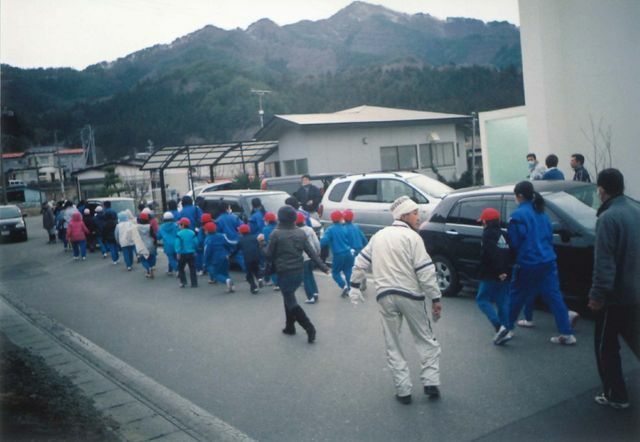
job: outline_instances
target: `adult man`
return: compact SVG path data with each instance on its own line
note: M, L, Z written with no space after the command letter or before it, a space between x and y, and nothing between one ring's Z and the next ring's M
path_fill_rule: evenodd
M584 155L577 153L571 156L570 163L571 168L574 170L574 174L573 181L587 182L589 183L591 182L589 173L584 167Z
M628 394L622 373L618 335L622 336L638 359L640 359L640 233L637 227L637 221L640 217L640 204L624 196L624 177L617 169L605 169L597 175L597 190L603 204L598 211L598 220L596 224L596 233L594 267L592 285L589 295L589 308L597 313L595 332L595 352L598 370L603 386L603 392L594 398L598 404L610 406L615 409L629 408Z
M545 167L537 161L537 156L533 153L529 153L526 158L529 170L528 180L541 180L543 176L546 171Z
M301 203L302 207L307 213L315 213L321 200L320 190L311 183L310 175L306 174L301 177L301 187L292 195Z
M563 173L557 168L558 162L558 158L555 154L551 154L546 157L545 162L547 169L542 178L542 180L564 180L565 178Z
M440 346L433 334L432 320L437 320L441 314L440 292L437 283L434 265L426 251L422 240L415 230L419 227L418 205L407 196L403 196L392 202L391 211L395 220L392 225L376 233L356 258L351 279L350 299L354 304L364 299L360 290L360 285L366 276L366 271L371 267L377 295L377 299L385 340L387 360L396 387L396 399L403 404L411 403L412 385L408 366L399 343L399 334L403 318L407 319L421 362L421 380L424 386L424 393L431 398L439 397L439 366ZM425 297L430 299L431 319L428 314Z

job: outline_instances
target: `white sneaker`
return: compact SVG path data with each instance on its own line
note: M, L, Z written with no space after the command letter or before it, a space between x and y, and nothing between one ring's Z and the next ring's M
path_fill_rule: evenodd
M566 345L573 345L577 343L577 340L574 335L558 335L560 336L555 336L550 338L550 341L555 344Z
M105 253L103 253L103 259L107 258L107 254Z
M79 261L79 257L73 257L73 259L77 261L78 259Z
M594 398L595 402L601 405L606 406L610 406L615 409L625 409L629 407L631 403L627 402L615 402L608 399L604 393L600 394Z
M513 334L512 332L507 330L504 326L501 326L499 330L494 337L493 342L496 345L500 345L512 339L513 338Z
M523 319L518 321L517 320L517 325L521 327L527 328L531 328L535 327L535 325L533 321L529 321L525 319Z
M82 257L82 260L85 261L86 259L86 257Z
M259 278L258 281L258 286L259 288L263 288L264 286L264 282L262 278Z
M204 274L204 272L202 271L198 271L197 274L199 276L203 276Z
M230 278L226 280L227 290L228 293L230 293L234 292L234 289L232 280Z
M316 303L316 299L313 297L310 299L306 299L304 302L307 304L314 304Z
M114 261L112 263L113 265L117 265L119 262L119 260Z
M577 321L580 317L580 316L577 312L569 310L568 315L570 324L572 328L575 328Z

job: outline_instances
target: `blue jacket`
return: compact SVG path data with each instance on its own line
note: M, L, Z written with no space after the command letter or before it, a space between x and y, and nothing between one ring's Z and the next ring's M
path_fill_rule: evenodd
M351 250L353 247L350 240L350 236L348 231L344 225L337 223L333 223L325 232L320 242L322 247L330 245L332 254L335 256L342 255L351 255Z
M104 230L105 219L105 215L102 210L101 212L96 212L94 217L94 221L96 228L98 236L102 236L103 228Z
M350 222L345 222L344 226L349 234L350 243L355 252L356 255L362 250L367 243L367 240L364 234L358 225Z
M277 225L277 223L274 223L270 224L266 224L263 229L262 234L263 232L265 244L268 244L271 233L276 229Z
M178 254L184 254L195 253L198 244L198 240L194 231L187 228L183 228L178 231L176 238L174 242L175 252Z
M200 220L202 215L202 211L199 207L192 205L186 205L188 206L183 206L178 219L184 217L190 219L190 224L189 228L194 231L196 227L200 227Z
M519 206L512 214L509 223L508 230L509 244L516 254L516 264L525 267L533 266L551 262L556 260L556 255L552 244L553 238L553 233L551 224L547 215L536 211L530 201L524 201Z
M236 242L229 240L224 234L218 233L211 234L207 234L204 243L204 266L219 263L227 259L230 254L235 250Z
M219 233L225 234L229 239L233 241L237 241L239 237L239 232L238 234L237 229L242 223L239 217L232 213L227 213L225 212L218 217L215 222L216 222Z
M247 234L241 235L237 243L237 248L232 255L233 256L236 254L241 252L244 258L245 263L255 262L260 260L260 248L259 244L257 240L257 235L249 233L251 234Z
M544 174L541 180L564 180L565 178L563 172L556 168L554 168L547 170Z
M161 224L158 233L158 238L163 240L163 249L166 254L175 254L175 242L177 233L179 229L178 225L174 222L165 222Z
M265 225L264 220L264 212L260 210L255 210L252 214L250 218L248 223L250 228L250 232L257 235L262 232Z

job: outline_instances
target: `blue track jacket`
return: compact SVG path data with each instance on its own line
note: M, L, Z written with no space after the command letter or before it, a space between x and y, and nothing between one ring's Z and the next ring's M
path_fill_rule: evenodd
M180 229L176 236L175 243L174 241L175 249L175 253L180 254L191 254L195 253L198 244L198 240L194 231L187 228L183 228L185 229Z
M326 230L320 242L322 247L329 245L334 256L343 255L351 255L351 249L355 247L351 244L349 233L344 224L334 223Z
M556 260L556 254L552 245L553 237L552 227L548 217L545 213L536 212L531 202L524 200L512 214L509 223L508 229L509 245L516 253L516 264L523 266L533 266L554 261Z
M348 232L351 246L355 250L355 254L358 254L364 247L367 243L367 240L364 234L358 225L350 222L345 222L344 226Z
M212 234L207 234L204 243L204 261L205 265L209 265L219 263L227 259L231 253L235 250L237 243L228 239L223 233L214 233Z

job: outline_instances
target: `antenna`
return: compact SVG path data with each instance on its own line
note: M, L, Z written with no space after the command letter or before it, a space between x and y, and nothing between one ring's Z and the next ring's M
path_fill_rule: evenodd
M272 92L273 91L267 90L263 90L251 89L251 93L259 96L259 110L258 112L260 120L261 127L264 127L264 123L263 118L264 114L263 107L263 96Z

